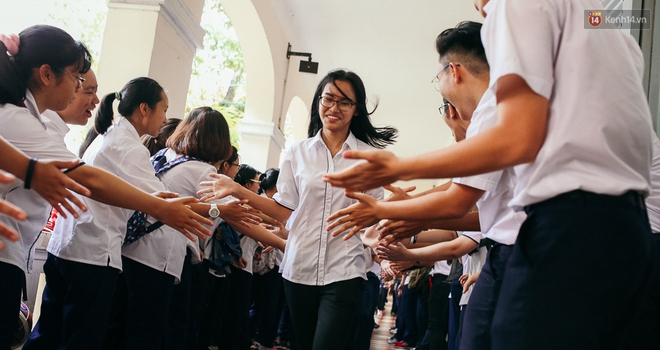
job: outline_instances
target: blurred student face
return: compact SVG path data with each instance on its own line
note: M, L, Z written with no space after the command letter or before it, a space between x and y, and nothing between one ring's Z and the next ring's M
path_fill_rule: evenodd
M99 102L99 99L97 95L98 86L97 79L93 71L91 70L81 76L86 80L82 83L82 87L77 91L75 99L73 100L65 110L58 113L66 124L82 125L86 125L94 110Z

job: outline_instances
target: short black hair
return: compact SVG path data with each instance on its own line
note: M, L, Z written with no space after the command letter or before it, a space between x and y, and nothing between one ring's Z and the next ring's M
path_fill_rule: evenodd
M481 23L469 21L460 22L455 28L446 29L436 37L436 49L439 55L439 61L444 64L448 61L456 61L462 65L473 75L478 76L489 73L489 67L484 48L481 39L480 32L482 25Z

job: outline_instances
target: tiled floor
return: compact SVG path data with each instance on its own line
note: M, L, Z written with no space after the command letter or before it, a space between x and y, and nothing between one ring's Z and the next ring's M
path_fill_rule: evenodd
M386 342L392 335L389 331L390 327L393 327L395 323L395 317L391 315L390 311L392 303L390 297L384 311L383 316L375 316L375 322L381 326L377 329L374 329L372 336L370 350L391 350L398 349L391 345Z

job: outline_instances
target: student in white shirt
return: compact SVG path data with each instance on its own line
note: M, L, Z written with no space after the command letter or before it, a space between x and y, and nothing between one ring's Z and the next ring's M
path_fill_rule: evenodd
M648 193L651 154L650 113L642 85L643 58L640 48L630 35L618 30L584 29L585 11L603 8L599 2L588 0L555 0L533 1L507 0L482 0L474 2L485 18L482 39L491 68L489 88L497 98L498 118L495 126L454 147L417 157L402 159L386 153L352 154L351 158L367 158L369 162L342 173L326 177L333 184L359 190L414 177L441 177L469 175L514 166L518 181L511 207L527 211L527 219L521 229L506 270L492 328L493 349L585 349L623 342L627 320L635 318L649 289L657 249L653 246L643 198ZM441 82L454 78L458 62L450 62L448 69L438 77ZM611 276L626 275L626 283L617 283ZM653 337L647 332L637 338L641 343ZM630 262L623 265L613 255ZM565 295L571 295L572 303L566 303Z
M36 25L21 32L19 50L10 59L1 54L0 65L2 77L0 99L0 112L3 122L0 135L19 149L34 158L58 159L75 158L60 141L54 140L46 131L40 114L47 110L64 110L74 98L82 80L81 74L90 68L90 56L83 44L75 42L66 32L52 26ZM30 252L33 244L49 217L50 205L30 189L29 176L25 176L26 183L15 182L0 187L4 200L17 205L26 211L28 220L21 222L0 218L7 225L19 233L21 237L18 242L7 242L4 250L0 252L0 273L3 277L0 305L0 348L7 348L16 325L15 310L19 306L21 290L24 285L24 271L28 271L32 256ZM178 214L182 210L192 214L184 205L190 201L168 202L141 191L111 174L94 167L80 164L67 169L68 176L89 188L92 198L123 207L148 211L163 221L183 231L189 230L203 236L206 230L190 216ZM65 200L55 204L58 209L71 207ZM194 213L200 220L206 221Z
M356 163L343 157L344 152L351 150L365 150L384 147L393 142L397 130L391 127L375 128L371 123L366 104L365 88L360 78L355 73L337 69L328 73L321 81L314 95L311 110L308 139L294 145L287 154L281 166L277 186L279 191L272 200L255 194L232 183L230 179L222 177L214 183L215 196L221 197L227 194L249 199L251 205L280 222L286 222L291 215L290 231L282 267L286 296L289 303L297 345L302 349L337 349L345 346L347 330L360 304L366 269L362 242L359 237L334 237L327 233L326 217L338 209L347 207L354 201L344 196L343 190L327 185L320 180L323 174L348 168ZM366 193L378 199L383 198L383 188L377 188Z
M47 249L49 253L44 269L47 280L40 319L24 349L63 344L81 348L95 348L101 345L105 330L118 273L122 266L120 258L120 247L127 228L127 223L137 203L125 206L132 209L121 209L89 198L86 202L90 210L77 218L58 218ZM144 196L155 201L139 208L165 223L174 220L185 220L187 226L177 228L190 238L195 229L200 236L206 236L208 231L192 219L197 218L203 223L209 222L186 206L196 206L194 199L188 197L167 202L147 194L137 188L153 192L164 191L163 186L150 185L159 182L155 177L149 162L151 181L140 173L142 169L138 161L142 154L148 162L148 152L140 143L138 130L155 134L164 121L166 101L161 88L154 80L138 80L148 87L139 93L122 91L126 94L127 104L134 103L137 113L129 117L135 124L126 119L120 120L115 128L107 133L106 137L98 139L94 149L85 155L84 160L93 169L104 169L103 174L115 173L102 185L139 203L138 197ZM107 95L97 115L107 115ZM151 94L157 94L161 105L144 98ZM130 187L130 192L121 191L122 186ZM120 111L125 111L126 105L120 105ZM112 110L110 101L110 120L112 120ZM97 125L98 131L106 131ZM97 152L103 148L108 152Z
M209 174L217 173L218 167L231 154L232 148L230 141L229 129L225 119L221 113L209 107L200 107L193 110L168 139L166 145L169 147L160 151L151 159L156 168L156 174L170 191L183 195L195 195L201 189L199 183L209 178ZM180 272L184 264L184 259L190 259L185 263L190 266L192 261L200 262L200 245L191 246L184 237L171 232L170 239L165 239L165 235L148 235L134 243L124 246L124 257L127 249L133 248L132 256L143 261L173 267L170 273L177 272L173 277L182 279L176 288L190 288L192 276L183 276ZM284 241L256 224L258 219L247 212L240 201L225 198L212 203L219 211L214 221L213 231L224 220L240 230L248 237L253 237L284 250ZM169 331L164 342L164 349L178 349L185 348L188 316L187 312L190 308L190 297L209 299L204 294L211 290L189 290L185 293L177 293L178 298L171 301L169 309L177 313L170 316ZM149 290L150 286L145 286L139 291L146 296L156 292L166 292L162 288ZM209 238L201 243L205 248L213 238ZM142 307L131 303L128 310ZM209 256L211 252L205 249L204 256ZM163 168L158 164L161 160L165 162ZM154 327L147 323L144 327ZM144 304L145 300L135 301ZM166 254L158 254L161 250Z

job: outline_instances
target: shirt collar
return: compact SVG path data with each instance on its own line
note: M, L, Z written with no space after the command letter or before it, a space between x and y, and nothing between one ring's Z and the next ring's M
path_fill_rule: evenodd
M42 115L42 117L46 117L50 121L49 126L57 130L63 136L67 134L71 130L68 126L57 112L50 110L46 110Z
M347 138L344 142L342 148L343 149L345 145L346 146L351 150L357 150L358 141L356 137L355 137L350 130ZM323 141L321 134L322 130L320 130L313 138L311 142L309 144L308 148L310 148L319 143L325 146L325 144Z
M26 92L26 96L24 102L25 105L28 110L32 115L36 117L42 126L45 130L47 129L45 124L42 119L37 105L33 95L30 91L29 88Z
M115 124L118 128L125 129L130 133L134 135L137 139L141 139L137 131L133 125L124 117L121 117L119 121Z

